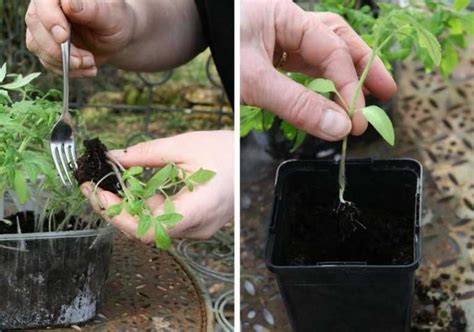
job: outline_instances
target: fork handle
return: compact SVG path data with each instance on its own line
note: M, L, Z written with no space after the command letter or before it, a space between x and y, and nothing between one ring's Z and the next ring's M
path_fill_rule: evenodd
M61 44L62 61L63 69L63 113L65 113L69 111L69 77L70 55L70 39L68 38L69 39L65 42Z

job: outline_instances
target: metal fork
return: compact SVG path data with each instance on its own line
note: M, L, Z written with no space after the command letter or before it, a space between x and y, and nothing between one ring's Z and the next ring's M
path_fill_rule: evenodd
M54 126L51 133L50 146L55 166L59 174L62 183L67 186L73 184L69 173L77 168L76 156L73 129L71 123L71 117L69 111L69 73L70 51L70 40L69 40L61 44L61 48L63 69L63 111L61 116L57 123Z

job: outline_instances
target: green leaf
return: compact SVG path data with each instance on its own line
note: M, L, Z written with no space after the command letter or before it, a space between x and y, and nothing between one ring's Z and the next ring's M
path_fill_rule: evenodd
M269 130L274 122L275 116L273 113L266 111L256 107L248 106L240 106L240 136L243 137L247 135L251 130L255 130L261 132Z
M304 141L306 134L304 131L298 129L292 125L285 121L282 121L281 125L280 127L286 139L295 143L290 151L291 152L293 152L297 150L301 145Z
M139 238L143 237L148 231L150 228L152 224L153 219L151 216L147 215L144 215L140 217L136 233L136 236Z
M458 18L454 17L450 19L449 18L448 24L450 28L451 33L455 35L464 33L463 32L463 26L462 21Z
M138 179L132 177L127 180L127 186L131 193L136 196L141 196L144 192L143 186L142 185Z
M287 72L287 76L291 78L294 81L299 83L303 85L306 85L308 81L311 81L311 77L308 76L300 73L294 72Z
M175 168L174 164L168 164L153 175L151 179L147 182L145 187L144 196L147 198L149 198L155 194L159 187L160 187L169 179L172 174L173 169Z
M203 184L207 182L213 178L216 174L214 171L208 170L201 168L200 169L192 174L187 178L188 180L199 184Z
M194 188L194 186L192 182L186 178L185 180L184 178L184 182L187 188L190 192L193 192Z
M362 109L362 112L368 121L387 142L388 143L393 146L395 137L394 133L394 129L392 123L390 119L383 109L377 106L369 106Z
M3 82L4 79L6 75L6 63L4 63L0 69L0 83Z
M417 31L419 46L426 49L431 59L436 66L440 65L441 57L441 48L439 43L435 37L427 30L422 27L420 27Z
M458 11L464 10L469 4L470 0L455 0L453 6L454 9Z
M469 35L474 36L474 12L473 12L468 13L468 14L460 16L464 29Z
M143 173L143 167L137 166L135 166L128 169L123 173L122 178L125 181L134 176L135 176L139 175Z
M171 227L174 227L177 223L183 219L183 215L176 213L166 213L157 217L156 216L156 221Z
M14 190L18 198L20 204L22 205L26 203L29 199L30 195L29 194L27 183L25 175L21 172L17 170L15 173L14 180Z
M25 159L24 160L23 165L27 175L28 175L28 178L34 183L36 183L38 176L38 169L36 165L32 162L30 162Z
M442 73L444 77L448 77L454 70L457 66L459 61L457 51L455 47L450 43L447 43L444 48L443 51L443 56L440 67Z
M1 98L11 103L12 101L10 97L9 96L8 91L0 89L0 98Z
M307 86L307 88L315 92L320 93L326 93L335 92L336 88L333 82L330 80L318 78L311 81Z
M120 214L121 213L123 208L123 204L122 203L118 203L111 206L107 209L106 214L107 217L112 218Z
M170 197L167 197L164 202L164 213L167 214L175 213L175 207L173 202Z
M297 132L296 137L294 141L294 145L290 151L292 153L296 151L302 144L304 141L306 137L306 133L301 130L297 130Z
M161 224L160 222L156 222L155 225L155 241L156 247L160 248L161 249L166 250L170 248L172 242L171 239L164 228Z
M417 40L419 47L426 51L434 65L437 66L440 64L441 58L441 48L439 43L435 36L415 19L413 16L404 11L397 11L393 16L394 20L403 22L409 25L407 28L411 28L415 29L416 33Z
M126 205L126 209L127 211L130 215L135 216L139 214L143 208L144 206L144 202L141 200L137 200L129 202Z
M446 42L450 42L451 43L455 46L462 48L467 48L467 42L465 37L463 36L465 35L450 35L446 40Z
M37 72L38 73L33 73L26 76L27 77L22 77L22 75L18 75L14 81L10 83L1 85L0 86L1 87L5 89L11 90L15 90L25 86L30 83L33 79L37 78L41 73Z

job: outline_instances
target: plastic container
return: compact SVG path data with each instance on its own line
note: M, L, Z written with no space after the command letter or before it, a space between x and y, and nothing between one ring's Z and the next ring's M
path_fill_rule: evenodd
M400 159L398 160L349 160L346 165L347 185L346 198L363 207L385 206L387 211L405 211L414 217L408 219L412 224L413 258L409 263L394 265L389 263L373 265L363 261L345 261L321 262L311 265L295 265L288 261L292 232L298 220L285 220L285 214L288 209L288 195L290 190L298 190L298 186L305 186L313 191L325 193L317 196L324 200L337 199L337 184L338 166L335 162L312 161L287 161L280 165L276 178L273 212L266 249L266 262L269 269L275 273L291 323L295 331L409 331L415 271L419 265L420 255L420 228L422 168L416 160ZM310 213L309 205L304 213Z
M103 288L108 274L113 244L113 228L109 226L98 230L89 230L45 233L17 234L0 235L0 284L2 293L0 303L0 329L8 329L62 326L84 322L94 317L103 296Z

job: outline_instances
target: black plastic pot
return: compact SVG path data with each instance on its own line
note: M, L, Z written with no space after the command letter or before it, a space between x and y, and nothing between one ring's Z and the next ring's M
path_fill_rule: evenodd
M406 159L393 160L353 160L346 163L347 186L345 198L355 203L361 211L373 209L384 211L387 217L379 219L380 223L404 220L405 243L408 249L403 262L388 259L391 247L397 251L396 245L385 247L399 235L378 233L370 255L365 257L364 240L357 244L359 249L354 249L355 237L351 240L351 235L332 249L332 241L324 249L312 250L318 247L318 243L304 243L298 238L302 233L298 231L305 218L291 218L292 205L300 205L296 211L309 216L316 211L318 206L333 206L337 198L337 186L338 164L328 161L287 161L280 165L276 178L274 207L266 250L266 262L269 269L275 273L294 331L409 331L415 269L419 266L420 254L420 227L422 168L418 161ZM308 219L315 224L310 226L323 232L325 228L336 226L321 223L317 218ZM292 260L296 251L311 258L305 261ZM380 256L375 261L372 257L377 251L377 244L381 243ZM329 259L333 252L343 252L338 260ZM352 248L344 251L344 246ZM358 232L366 231L359 227Z
M0 329L34 328L39 327L62 326L84 322L94 317L103 296L103 287L109 270L113 241L113 230L111 226L97 230L90 230L41 233L0 235L0 283L1 287L0 306Z

